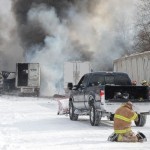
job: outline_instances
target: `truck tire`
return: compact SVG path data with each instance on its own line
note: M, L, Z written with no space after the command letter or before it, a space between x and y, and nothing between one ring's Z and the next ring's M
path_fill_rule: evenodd
M138 126L143 127L146 123L147 116L143 114L138 114L138 121L135 121L135 125Z
M102 117L101 112L97 111L96 110L94 105L91 105L90 108L90 122L92 126L99 126L101 119L101 115Z
M70 120L74 120L74 121L78 120L78 115L73 112L75 111L72 101L69 101L69 114Z
M111 120L109 121L114 121L114 114L111 114L109 119Z

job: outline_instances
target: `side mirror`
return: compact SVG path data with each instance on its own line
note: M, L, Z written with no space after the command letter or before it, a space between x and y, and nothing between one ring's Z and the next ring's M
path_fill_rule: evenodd
M72 89L73 90L77 90L78 86L79 85L74 85Z
M73 83L70 82L70 84L69 82L67 86L69 90L72 90L73 87Z
M82 90L85 89L85 86L82 84L81 83L80 87Z

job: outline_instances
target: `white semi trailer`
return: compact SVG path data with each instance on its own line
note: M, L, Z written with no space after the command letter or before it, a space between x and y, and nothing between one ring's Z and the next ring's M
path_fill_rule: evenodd
M114 68L114 71L121 72L129 73L127 74L130 76L131 80L135 80L137 83L137 85L141 85L140 84L142 80L146 80L146 81L150 82L150 51L146 52L140 53L137 53L127 56L114 60L113 64Z
M71 61L69 62L65 62L64 65L64 89L67 93L67 87L68 83L73 83L73 85L76 85L81 77L85 74L91 72L91 63L88 61Z
M21 90L20 91L19 95L24 95L39 96L40 86L40 68L39 63L17 63L16 66L16 87Z

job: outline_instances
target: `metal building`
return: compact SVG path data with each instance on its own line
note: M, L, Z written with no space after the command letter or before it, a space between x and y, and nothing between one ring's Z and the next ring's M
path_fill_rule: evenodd
M138 85L140 85L141 81L144 80L148 81L150 84L150 51L146 52L140 53L137 53L127 56L114 60L113 64L114 68L114 71L118 71L128 73L131 79L132 80L136 80Z

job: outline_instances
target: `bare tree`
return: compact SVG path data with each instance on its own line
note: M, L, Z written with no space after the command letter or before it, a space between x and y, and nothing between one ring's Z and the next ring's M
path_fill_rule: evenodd
M146 51L150 51L150 1L148 0L139 0L137 6L138 10L137 15L137 22L136 24L137 34L135 38L135 47L134 47L136 51L142 52Z

